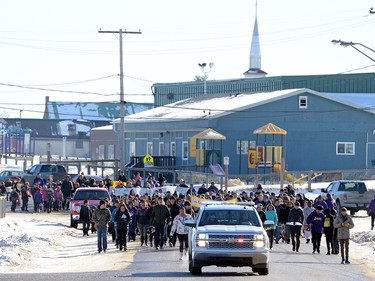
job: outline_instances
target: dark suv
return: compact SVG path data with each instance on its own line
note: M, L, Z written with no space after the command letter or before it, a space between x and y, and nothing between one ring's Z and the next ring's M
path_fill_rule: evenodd
M64 180L67 174L67 172L64 166L55 164L38 164L34 165L29 169L25 171L26 172L21 175L21 178L23 183L28 182L32 183L35 178L37 174L40 174L42 178L46 180L47 179L52 176L54 181L55 180Z

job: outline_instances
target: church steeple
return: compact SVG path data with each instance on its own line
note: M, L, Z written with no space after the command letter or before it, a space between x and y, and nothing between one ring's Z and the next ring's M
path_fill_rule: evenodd
M262 70L261 69L261 54L260 49L259 34L258 30L257 13L257 2L256 0L255 19L252 40L251 44L250 55L249 70L243 73L245 77L261 77L267 75L267 73Z

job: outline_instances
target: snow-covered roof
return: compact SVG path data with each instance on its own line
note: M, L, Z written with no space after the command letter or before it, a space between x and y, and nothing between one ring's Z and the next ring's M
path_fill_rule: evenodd
M91 129L92 131L97 130L102 130L100 131L105 130L113 130L113 125L111 125L113 124L94 128Z
M48 119L73 119L96 120L112 120L118 118L120 110L120 104L116 102L97 102L99 103L91 102L48 102L46 105L48 114L45 114ZM153 104L147 103L133 103L129 102L125 104L126 111L126 115L129 115L147 110L153 108Z
M321 95L332 100L363 110L370 112L375 114L375 93L321 93Z
M303 88L301 89L290 89L271 92L248 93L228 94L214 94L204 95L180 101L125 117L125 122L131 123L142 122L176 121L217 118L229 114L247 109L293 96L308 93L332 100L353 107L375 113L372 109L375 105L375 93L362 94L320 93L310 89ZM113 123L119 123L118 119Z
M254 107L262 104L283 98L288 95L293 95L308 91L315 92L307 89L290 89L286 90L283 90L271 92L251 93L226 94L204 95L184 100L156 108L126 117L125 122L143 122L147 119L147 122L159 122L164 119L169 121L178 120L201 119L215 118L248 108Z

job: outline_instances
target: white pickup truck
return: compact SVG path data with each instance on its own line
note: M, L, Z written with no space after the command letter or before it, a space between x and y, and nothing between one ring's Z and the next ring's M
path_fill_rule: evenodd
M329 184L327 188L321 190L324 195L330 193L336 202L338 210L342 207L346 207L350 211L351 215L360 210L367 210L369 204L374 197L374 192L368 190L364 182L360 181L346 181L343 180L339 181L334 181Z
M269 241L264 227L269 227L273 226L273 221L266 221L263 225L255 208L251 206L224 203L222 204L208 204L201 207L195 221L186 221L185 225L191 227L189 234L189 271L194 275L198 275L202 273L202 267L214 265L223 267L230 266L237 267L250 266L252 270L260 275L268 275L269 271Z

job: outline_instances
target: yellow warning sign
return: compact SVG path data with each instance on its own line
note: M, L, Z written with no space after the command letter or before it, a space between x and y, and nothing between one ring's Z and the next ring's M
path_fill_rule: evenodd
M153 167L154 165L154 158L149 154L147 154L143 159L144 167Z

